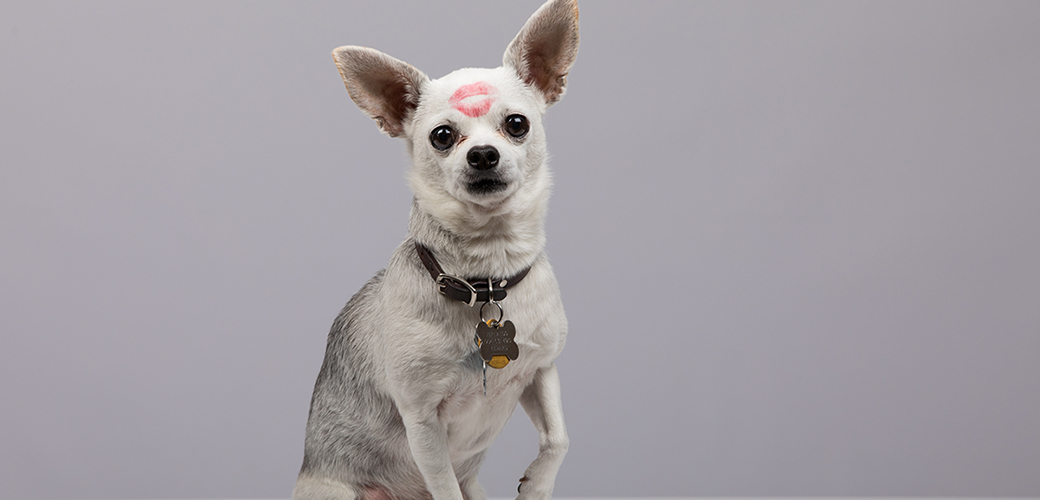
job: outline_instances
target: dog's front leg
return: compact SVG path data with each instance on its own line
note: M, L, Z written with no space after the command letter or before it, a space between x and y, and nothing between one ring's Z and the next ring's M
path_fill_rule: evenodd
M520 402L540 435L540 447L538 456L527 469L520 485L518 500L539 499L547 499L551 497L556 475L569 445L563 417L559 378L556 367L552 365L539 369L532 382L521 395Z
M438 418L436 406L422 405L417 408L401 408L402 419L406 429L407 439L413 457L434 500L464 500L451 461L446 428Z

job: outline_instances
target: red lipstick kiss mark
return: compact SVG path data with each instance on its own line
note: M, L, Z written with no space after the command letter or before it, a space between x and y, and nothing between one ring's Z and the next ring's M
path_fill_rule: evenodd
M470 117L477 117L482 116L488 112L497 95L497 89L488 83L482 81L465 85L458 88L449 100L451 107Z

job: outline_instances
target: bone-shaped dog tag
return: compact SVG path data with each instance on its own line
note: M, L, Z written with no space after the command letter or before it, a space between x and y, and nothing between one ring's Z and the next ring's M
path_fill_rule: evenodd
M476 333L481 358L490 366L497 369L503 368L512 360L517 359L519 352L518 346L515 342L515 327L512 322L508 320L502 323L493 319L477 324Z

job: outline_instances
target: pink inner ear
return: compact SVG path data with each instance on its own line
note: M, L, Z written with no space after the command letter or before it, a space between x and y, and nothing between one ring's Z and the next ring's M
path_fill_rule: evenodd
M497 89L486 82L481 81L475 83L464 85L458 88L449 100L451 107L470 117L477 117L482 116L488 112L497 95Z

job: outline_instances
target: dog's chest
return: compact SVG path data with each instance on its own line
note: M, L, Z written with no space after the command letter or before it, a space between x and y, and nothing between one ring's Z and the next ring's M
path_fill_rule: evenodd
M458 327L465 335L462 359L458 366L458 376L463 382L459 384L457 389L447 395L446 400L454 398L463 401L475 400L483 402L499 400L499 396L507 396L513 393L519 394L530 382L539 368L549 365L560 351L565 330L565 325L536 318L529 314L519 314L507 318L515 334L508 342L515 342L517 356L501 368L494 368L493 363L485 363L482 358L482 352L476 341L476 330L488 330L487 326L478 322L460 322ZM468 397L471 392L485 396L485 381L487 397L475 398Z
M484 392L484 382L482 372L467 371L455 389L445 395L438 408L438 417L446 426L453 460L463 460L486 449L501 430L514 411L520 396L533 379L537 368L532 361L524 362L518 359L501 369L487 368L487 393Z
M448 350L444 354L449 357L474 358L479 365L478 331L482 333L485 340L491 340L490 344L517 344L516 359L512 359L505 368L495 369L490 367L486 370L497 379L507 375L509 380L527 380L538 367L547 366L560 353L566 333L567 324L555 279L544 262L538 262L531 269L526 279L510 291L505 298L496 304L478 304L473 307L450 301L440 295L426 296L432 310L440 309L451 312L443 316L443 346ZM487 320L504 326L492 328L488 326ZM494 350L484 349L486 356Z
M530 384L539 368L549 365L558 353L566 327L564 322L549 320L557 315L544 313L534 314L519 307L513 307L515 314L506 316L517 326L515 339L519 353L517 359L511 361L503 368L484 367L474 344L466 361L460 363L458 384L443 397L438 409L439 417L447 426L453 456L464 457L486 449L511 416L522 393ZM521 301L513 300L514 306L518 306Z
M518 356L501 369L483 365L475 338L481 319L480 304L471 307L438 294L429 274L418 272L414 260L401 258L392 262L380 291L379 306L371 310L381 327L373 330L370 339L380 339L373 353L387 369L386 387L406 400L419 401L436 406L438 419L446 425L453 460L464 460L486 449L511 416L522 393L531 383L539 369L550 365L562 348L567 324L555 279L544 260L537 262L523 281L511 289L501 303L501 320L513 323ZM497 308L487 307L484 312L498 317ZM415 249L403 246L402 254L407 255Z

